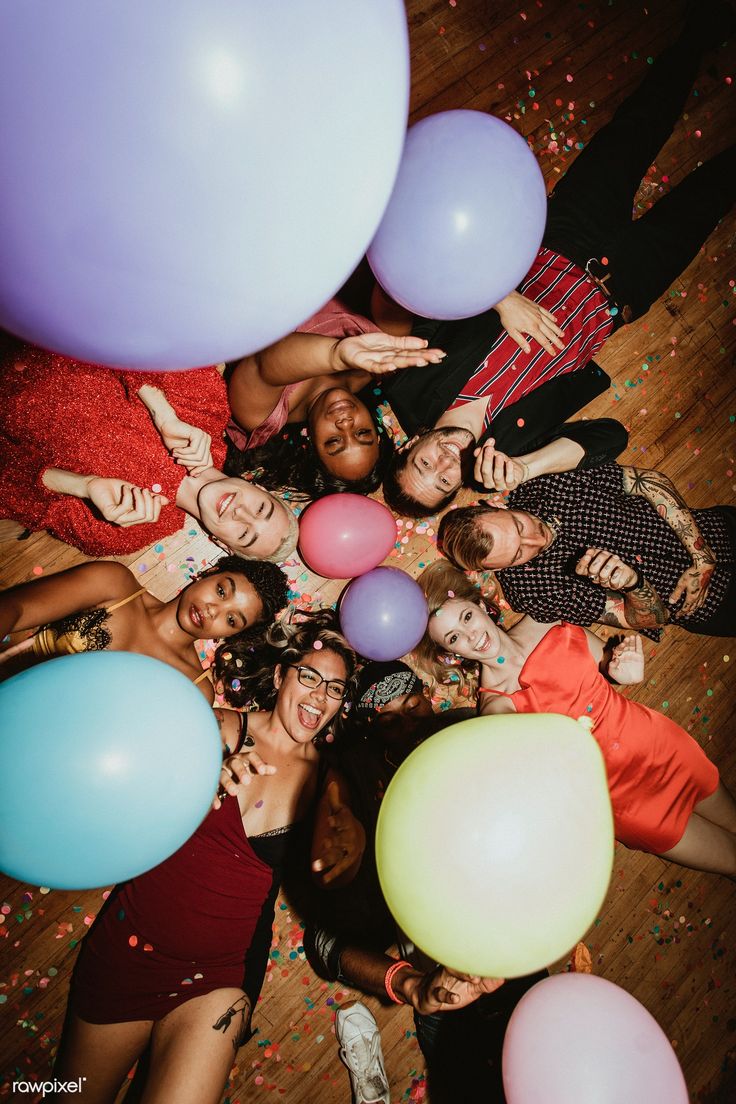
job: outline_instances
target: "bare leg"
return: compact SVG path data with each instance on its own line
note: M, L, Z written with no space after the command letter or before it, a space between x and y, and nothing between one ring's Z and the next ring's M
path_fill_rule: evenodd
M723 828L732 833L736 833L736 800L722 782L720 782L714 793L697 804L694 809L697 815Z
M110 1024L91 1024L70 1013L65 1024L59 1055L54 1067L54 1077L60 1081L70 1081L82 1077L82 1091L73 1098L85 1104L112 1104L127 1074L147 1045L150 1037L152 1021L144 1021ZM63 1092L59 1099L72 1100L71 1096Z
M736 879L736 834L693 812L689 820L682 838L674 847L659 856L665 859L693 869L725 875Z
M242 990L233 988L219 990L189 1001L175 1009L153 1027L150 1072L142 1100L145 1104L219 1104L229 1071L234 1063L240 1039L248 1022L249 1004Z

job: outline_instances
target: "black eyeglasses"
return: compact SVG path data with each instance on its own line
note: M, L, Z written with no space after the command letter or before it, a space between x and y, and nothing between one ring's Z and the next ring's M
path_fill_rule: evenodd
M297 677L300 684L313 689L318 687L324 683L326 686L326 692L328 696L336 700L340 700L344 697L346 690L346 684L343 680L327 679L323 678L318 672L309 666L297 665L290 665L297 673Z

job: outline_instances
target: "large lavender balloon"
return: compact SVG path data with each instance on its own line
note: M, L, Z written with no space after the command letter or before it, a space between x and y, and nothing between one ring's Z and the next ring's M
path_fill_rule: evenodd
M23 0L0 7L0 129L4 137L0 178L0 326L43 346L80 359L133 368L176 369L231 359L265 347L302 322L334 294L364 254L388 201L400 159L408 109L408 47L404 5L398 0L290 0L287 4L245 0L125 0L118 2Z

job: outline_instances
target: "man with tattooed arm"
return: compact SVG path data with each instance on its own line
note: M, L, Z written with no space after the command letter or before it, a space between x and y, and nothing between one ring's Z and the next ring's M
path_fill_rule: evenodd
M726 505L691 511L669 478L662 472L609 463L597 468L542 476L522 484L523 473L514 471L515 460L498 453L501 486L513 487L504 509L485 504L449 511L440 524L438 542L443 552L463 569L494 569L512 608L546 623L561 618L584 626L594 622L647 631L654 636L667 621L699 634L736 636L736 507Z

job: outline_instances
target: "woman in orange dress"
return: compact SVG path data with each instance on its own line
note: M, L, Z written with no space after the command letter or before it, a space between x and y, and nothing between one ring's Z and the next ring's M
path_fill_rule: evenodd
M605 760L616 838L626 846L650 852L689 867L736 877L736 803L719 779L719 771L687 732L667 717L618 694L600 668L606 664L608 677L622 686L642 681L645 661L640 637L631 635L615 647L608 663L604 658L603 642L584 628L564 622L543 625L526 616L505 633L484 608L479 590L461 573L442 560L428 568L419 579L429 602L430 616L427 634L416 652L422 665L439 672L443 653L480 666L480 714L556 712L574 718L591 717L593 733Z

